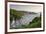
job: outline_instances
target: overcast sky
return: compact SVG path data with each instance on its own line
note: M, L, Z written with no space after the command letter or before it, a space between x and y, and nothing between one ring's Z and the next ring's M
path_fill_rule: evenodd
M13 9L20 10L21 11L25 11L34 12L38 12L42 11L42 6L38 5L16 5L10 4L10 8Z

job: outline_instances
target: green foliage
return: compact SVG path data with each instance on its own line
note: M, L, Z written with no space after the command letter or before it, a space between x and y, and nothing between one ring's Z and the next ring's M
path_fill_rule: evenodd
M15 29L24 28L37 28L41 27L41 14L40 17L37 17L32 20L33 21L28 24L23 25L22 24L20 28L20 26L15 27ZM15 20L18 19L19 19L25 14L23 12L17 11L13 9L10 9L10 23L13 19L14 16Z
M37 17L33 19L30 25L30 22L29 24L21 25L21 27L18 26L18 28L24 28L22 29L27 28L40 28L41 26L41 19L40 18L42 17Z
M15 20L18 19L19 19L23 16L21 15L24 15L24 13L22 13L13 9L10 9L10 21L12 21L14 16Z

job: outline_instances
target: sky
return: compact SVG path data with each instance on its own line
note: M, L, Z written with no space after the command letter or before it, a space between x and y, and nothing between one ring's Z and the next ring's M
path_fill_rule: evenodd
M40 12L41 12L43 7L39 5L20 5L10 4L10 8L13 9L14 9L22 11L34 12L37 12L35 13Z

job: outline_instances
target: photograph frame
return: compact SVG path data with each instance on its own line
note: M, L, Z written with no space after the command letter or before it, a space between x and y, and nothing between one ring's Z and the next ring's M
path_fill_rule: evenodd
M9 1L5 0L5 33L19 33L30 32L40 32L45 30L45 3L41 2L33 2L21 1ZM39 30L31 31L26 31L14 32L7 32L7 4L8 2L12 2L21 3L28 3L39 4L43 4L43 30Z

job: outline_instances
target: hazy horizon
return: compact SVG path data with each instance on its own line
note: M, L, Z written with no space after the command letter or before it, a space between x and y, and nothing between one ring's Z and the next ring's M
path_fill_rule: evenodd
M42 10L40 6L36 6L32 5L34 6L30 5L12 5L11 3L10 7L11 9L15 9L19 11L24 11L33 12L37 12L35 13L40 12L42 11Z

